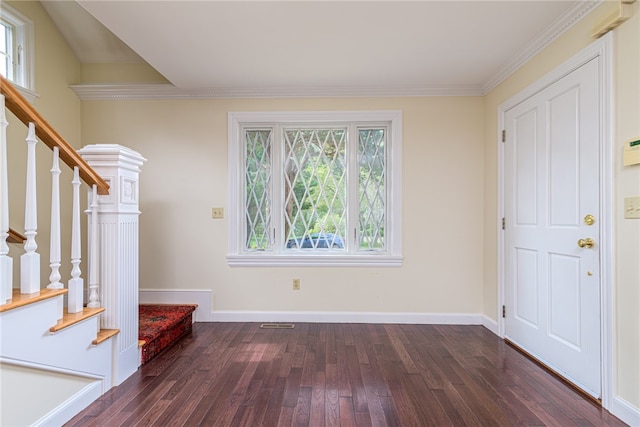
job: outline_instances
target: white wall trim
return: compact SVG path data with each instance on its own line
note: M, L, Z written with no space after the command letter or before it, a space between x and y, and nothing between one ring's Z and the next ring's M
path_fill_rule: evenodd
M403 260L403 256L375 255L290 255L285 254L275 255L266 255L263 253L251 254L244 255L230 254L226 257L228 265L232 267L288 267L292 266L303 267L315 267L317 266L330 267L402 267Z
M603 2L603 0L590 0L592 1L577 2L569 9L564 14L560 16L541 34L528 45L518 51L518 53L513 57L487 82L482 86L482 93L487 94L519 69L563 34L574 26L597 6Z
M498 322L485 315L482 315L481 321L482 326L483 326L496 335L501 336L498 332Z
M611 408L610 406L609 411L624 422L632 426L640 426L640 409L634 406L620 397L616 396L612 401Z
M62 425L71 419L95 401L102 395L101 390L102 385L98 382L95 382L88 385L52 411L34 423L35 426L49 426Z
M210 321L217 322L298 322L321 323L384 323L407 324L431 324L454 325L482 325L481 314L449 313L396 313L374 312L344 312L322 311L213 311Z
M465 86L380 86L358 87L306 87L296 88L282 87L260 88L216 88L182 89L169 84L90 84L70 85L71 90L82 100L150 99L198 99L265 98L309 98L332 97L416 97L439 96L482 96L487 94L531 59L577 23L600 4L604 0L591 0L576 3L560 16L535 39L504 64L490 80L481 85Z
M12 358L0 357L0 362L3 364L17 366L36 370L40 371L44 374L49 373L55 373L94 380L93 381L71 396L70 396L61 404L53 409L36 421L33 425L37 426L62 425L68 421L95 401L109 389L112 385L106 383L103 376L62 368L40 364Z
M137 99L143 100L192 99L226 99L261 98L313 98L336 97L415 97L438 96L483 96L482 88L478 86L459 87L447 86L394 86L390 87L376 86L359 88L345 87L313 87L291 88L286 87L266 88L218 88L184 89L176 87L171 84L82 84L69 86L71 90L77 95L80 100L106 100Z
M521 102L595 58L601 58L599 79L602 119L600 124L601 134L601 175L600 192L602 196L600 212L601 230L600 242L601 254L601 339L602 357L601 364L602 378L601 395L603 407L618 416L613 407L613 397L615 393L616 372L615 367L615 297L613 264L614 246L613 214L614 210L613 163L613 106L612 102L613 82L613 36L611 32L591 44L528 87L504 102L498 108L498 188L498 225L497 230L498 252L498 312L504 303L505 293L505 283L504 272L505 268L504 253L505 249L504 232L500 225L501 218L505 216L504 197L504 148L501 139L501 132L505 127L504 121L506 112ZM496 312L498 320L498 336L505 337L505 320Z
M139 304L198 304L193 320L196 322L207 322L211 321L212 307L212 290L201 290L195 289L191 290L175 289L139 289Z

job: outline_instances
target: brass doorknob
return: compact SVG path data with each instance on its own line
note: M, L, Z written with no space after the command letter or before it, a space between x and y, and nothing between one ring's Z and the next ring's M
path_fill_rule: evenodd
M590 248L594 246L595 244L594 240L591 238L587 238L583 239L579 239L577 243L579 247L584 248Z

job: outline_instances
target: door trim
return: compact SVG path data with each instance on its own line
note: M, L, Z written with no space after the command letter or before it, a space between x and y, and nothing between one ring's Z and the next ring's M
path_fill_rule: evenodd
M498 302L496 315L499 337L505 338L505 320L502 316L502 307L505 302L505 243L502 219L505 215L504 201L505 197L504 189L505 181L504 145L501 138L506 112L510 109L534 95L595 58L599 58L600 129L601 136L600 153L600 187L601 203L599 215L601 224L600 249L601 340L600 344L601 358L601 396L602 406L606 409L610 408L613 401L615 382L614 314L613 259L613 193L613 111L612 104L613 36L611 32L590 45L532 84L500 105L498 109L498 138L497 142L498 166L498 215L496 222L498 249Z

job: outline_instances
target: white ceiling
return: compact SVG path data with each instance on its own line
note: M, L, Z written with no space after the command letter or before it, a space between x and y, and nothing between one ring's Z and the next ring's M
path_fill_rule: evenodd
M440 88L444 91L482 91L525 53L531 53L532 45L549 37L587 2L562 0L462 1L181 1L89 1L43 1L42 3L81 61L86 63L146 61L174 85L180 89L297 90L316 90L383 88L406 92Z

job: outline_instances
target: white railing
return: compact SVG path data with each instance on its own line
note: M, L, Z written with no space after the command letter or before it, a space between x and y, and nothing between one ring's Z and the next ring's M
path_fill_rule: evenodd
M20 257L20 294L31 294L41 291L40 260L36 238L38 233L37 212L37 170L36 147L38 142L35 124L30 121L26 138L27 155L24 234L27 238L24 247L24 253ZM9 227L8 163L6 130L7 126L4 96L0 95L1 122L0 163L2 168L0 175L0 262L2 285L2 298L0 304L11 302L13 290L12 266L13 260L10 255L10 247L7 243ZM81 184L78 167L74 167L73 180L73 198L72 223L63 228L70 233L72 245L70 262L72 266L69 284L67 311L72 314L82 311L84 303L83 298L84 293L80 267L81 259L80 198L79 188ZM49 289L63 289L64 285L60 271L61 263L61 231L60 176L59 147L53 147L51 175L51 194L50 262ZM88 307L100 307L98 252L99 236L94 228L91 240L93 245L89 254L90 282ZM92 219L97 217L99 201L95 184L89 214L91 224L98 224ZM58 317L62 318L64 308L61 304Z
M40 292L40 263L36 238L38 233L37 218L37 201L48 195L36 195L36 145L40 141L53 151L51 174L51 204L50 273L47 288L60 289L68 279L67 312L76 313L83 311L85 302L89 311L101 306L105 309L100 314L100 328L120 331L113 341L113 385L119 384L138 369L140 361L138 342L138 267L139 251L138 228L139 207L138 184L140 169L145 160L140 154L128 148L113 144L88 145L77 151L61 137L39 113L4 77L0 76L1 141L0 152L0 306L12 300L14 282L18 279L12 277L13 264L8 243L21 235L10 228L8 205L12 199L7 179L13 179L15 172L9 176L7 169L8 158L5 108L29 129L27 136L27 190L25 208L25 251L20 260L20 293ZM88 224L85 242L88 242L88 282L82 278L81 261L80 192L81 180L88 186ZM73 170L73 198L70 232L66 217L61 217L60 196L61 179L60 160ZM68 233L71 238L70 260L66 261L61 251L61 233ZM68 261L71 265L70 278L61 277L61 266ZM64 315L63 302L60 298L59 317ZM89 297L84 302L85 282Z

